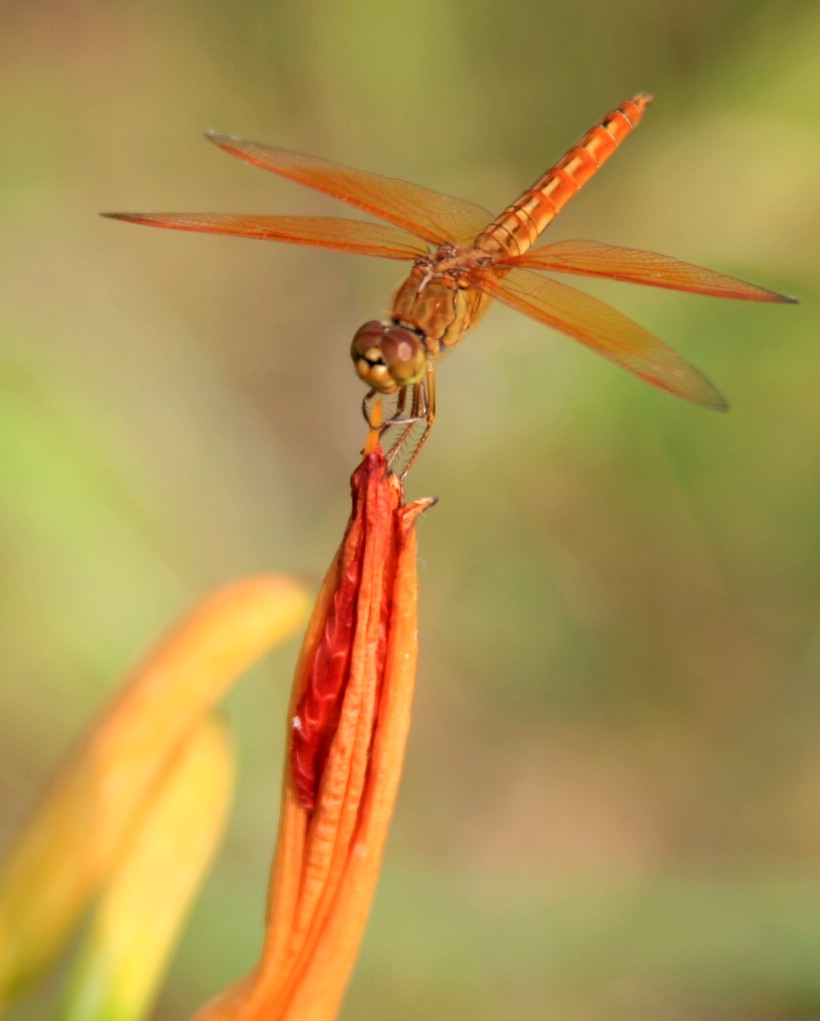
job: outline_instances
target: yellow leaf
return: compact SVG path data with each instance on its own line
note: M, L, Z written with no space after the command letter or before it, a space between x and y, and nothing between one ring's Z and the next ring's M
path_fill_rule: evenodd
M0 1007L36 977L61 947L88 900L132 840L134 828L176 754L206 712L256 659L294 632L307 615L307 596L295 582L279 576L257 576L224 587L198 606L135 671L125 687L67 761L0 869Z
M223 724L211 716L197 726L178 751L141 818L136 835L105 885L81 958L70 983L60 1021L139 1021L150 1004L190 903L215 850L227 814L233 782L232 756Z

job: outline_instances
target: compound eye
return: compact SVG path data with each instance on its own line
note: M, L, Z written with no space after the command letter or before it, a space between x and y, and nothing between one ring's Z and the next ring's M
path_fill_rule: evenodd
M424 376L426 369L426 351L420 338L411 332L401 327L390 327L385 329L380 346L384 360L391 378L401 387L419 382Z
M383 323L375 320L365 323L355 334L350 348L354 358L358 355L367 356L371 351L378 352L383 334L386 328Z
M361 327L354 336L351 346L351 354L358 374L363 381L378 392L386 394L394 393L401 387L418 382L423 378L426 370L426 353L422 340L409 330L377 321L370 321Z

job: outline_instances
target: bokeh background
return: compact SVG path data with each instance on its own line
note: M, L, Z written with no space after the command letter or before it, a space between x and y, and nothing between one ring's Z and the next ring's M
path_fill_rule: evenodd
M669 252L801 297L801 306L754 306L617 285L590 287L676 346L731 396L732 414L713 415L655 391L549 330L499 307L439 371L439 422L408 483L409 497L436 494L441 502L421 523L422 653L414 731L384 874L342 1019L681 1019L795 1021L820 1017L820 416L817 290L820 157L820 10L815 2L606 0L488 2L469 0L244 2L4 2L0 3L0 635L0 823L6 843L55 765L144 648L213 585L259 570L288 571L316 585L337 544L347 513L347 480L363 438L361 391L346 354L354 329L385 310L402 266L297 248L142 229L97 218L98 210L217 210L345 214L332 201L227 158L200 137L209 127L405 178L500 209L603 114L641 88L657 94L639 130L551 229L551 237L586 237ZM292 645L251 674L227 701L240 763L239 797L223 851L189 925L154 1016L179 1020L255 961L275 818ZM51 1016L47 995L11 1013L24 1020Z

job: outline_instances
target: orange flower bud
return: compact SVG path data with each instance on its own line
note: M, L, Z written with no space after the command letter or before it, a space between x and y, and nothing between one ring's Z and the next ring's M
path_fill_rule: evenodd
M403 505L400 480L387 472L381 447L372 442L352 480L353 513L340 548L320 592L296 672L278 844L271 877L266 940L260 963L251 975L197 1014L197 1021L328 1021L335 1016L356 956L376 882L399 781L410 717L417 654L415 521L432 500Z

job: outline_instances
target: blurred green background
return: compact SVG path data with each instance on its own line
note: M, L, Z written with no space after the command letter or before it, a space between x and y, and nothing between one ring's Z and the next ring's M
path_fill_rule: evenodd
M383 878L342 1019L792 1020L820 1017L820 418L817 287L820 157L820 10L815 2L592 0L503 4L465 0L246 2L5 2L0 3L0 524L3 676L0 688L0 823L6 843L57 762L144 648L213 585L253 571L288 571L316 584L337 545L347 514L347 482L363 438L359 386L346 353L354 329L385 311L401 265L296 248L136 228L98 218L100 209L346 213L329 200L225 157L200 137L208 127L396 175L500 209L607 111L642 88L657 95L639 130L554 226L550 237L586 237L667 252L801 297L800 307L754 306L617 285L591 287L692 359L734 402L730 416L710 414L647 387L566 339L499 306L440 370L438 425L409 481L408 495L441 498L421 524L422 654L414 732ZM254 672L228 700L241 769L238 803L224 849L188 927L155 1017L179 1020L255 961L273 836L292 645ZM49 1017L47 998L11 1012L19 1020Z

